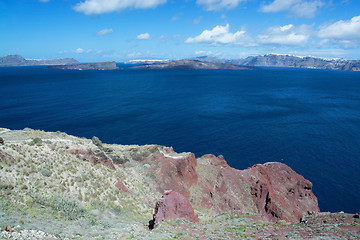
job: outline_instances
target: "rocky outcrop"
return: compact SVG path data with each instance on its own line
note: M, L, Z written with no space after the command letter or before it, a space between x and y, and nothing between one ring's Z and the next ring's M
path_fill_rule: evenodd
M172 148L164 148L157 152L153 156L155 161L159 162L160 166L160 170L156 173L157 177L156 179L157 189L160 193L170 189L180 193L187 198L191 197L190 196L190 187L198 182L198 175L196 170L197 162L194 153L188 153L178 154L174 152Z
M114 62L104 62L86 63L72 64L62 65L50 66L47 68L52 69L61 69L80 70L114 70L119 68L116 66L116 62L112 61Z
M79 63L78 61L72 58L67 58L47 59L26 59L19 55L8 55L6 56L0 57L0 67L19 66L30 66L51 65L59 65L74 64Z
M155 207L155 211L153 215L153 219L149 223L149 228L152 229L156 226L157 223L170 219L175 219L179 218L184 219L188 221L196 223L199 222L198 216L195 212L188 199L181 194L171 190L169 191L165 191L162 197L157 202Z
M194 207L205 208L217 214L225 212L235 212L248 213L260 215L266 220L276 222L282 220L289 222L299 222L302 216L310 212L319 212L317 199L312 192L312 184L294 171L286 165L281 163L273 163L259 164L245 170L238 170L230 167L222 156L216 157L213 154L205 155L196 160L193 154L187 154L179 155L173 152L171 148L165 148L160 154L154 157L154 161L159 161L160 169L157 173L156 185L159 192L169 189L179 192L189 199Z
M225 212L231 212L246 213L260 216L266 221L277 222L283 220L287 222L297 223L309 212L319 212L317 199L312 191L312 184L285 164L279 163L268 163L255 165L245 170L238 170L230 167L223 156L205 155L196 160L194 153L176 153L172 148L147 146L140 149L129 150L127 158L116 157L124 161L115 161L109 156L110 152L101 147L96 150L67 150L81 159L95 164L101 163L115 170L115 165L126 168L126 159L131 159L148 166L146 172L154 177L150 187L159 193L163 193L170 189L191 201L192 207L206 209L215 214L221 214ZM128 188L117 178L116 188L124 192L129 192ZM95 137L92 142L99 143Z
M0 145L4 145L5 144L4 139L0 137Z
M284 164L276 162L277 163L268 163L261 165L259 164L255 165L248 170L250 187L251 187L251 195L256 205L259 212L267 217L271 221L284 220L288 222L299 222L302 216L303 216L309 212L319 212L319 209L317 199L312 191L312 183L291 169L291 168Z
M192 60L188 59L190 60L180 60L167 62L163 63L143 64L144 65L135 66L132 68L151 69L222 69L241 70L249 70L254 68L252 67L235 65L231 64L220 63L208 62L197 60Z

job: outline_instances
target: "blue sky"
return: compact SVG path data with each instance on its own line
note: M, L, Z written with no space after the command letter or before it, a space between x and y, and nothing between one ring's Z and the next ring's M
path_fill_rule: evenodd
M307 55L337 58L360 59L360 0L183 0L0 0L0 55L19 54L27 58L44 58L73 57L81 61L126 61L132 59L178 59L206 55L227 58L242 58L247 56L271 53L291 54L303 56Z

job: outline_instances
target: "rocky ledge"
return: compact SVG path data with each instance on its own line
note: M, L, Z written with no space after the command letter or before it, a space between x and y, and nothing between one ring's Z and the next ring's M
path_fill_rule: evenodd
M111 145L102 143L98 138L88 139L71 136L61 132L49 132L27 129L14 131L0 128L0 208L1 238L23 237L31 231L41 232L44 240L49 236L62 239L201 239L237 239L241 238L260 239L338 239L360 239L360 227L359 214L333 213L320 213L317 200L312 191L312 184L285 164L274 162L255 165L244 170L238 170L230 167L222 156L206 155L196 159L193 153L176 153L172 148L155 145Z
M243 66L235 65L231 64L221 63L208 62L196 60L178 60L176 61L172 61L160 63L156 63L146 64L135 66L132 68L149 69L221 69L240 70L250 70L254 68L255 67Z
M63 69L82 70L113 70L118 69L118 68L115 61L111 62L104 62L86 63L73 64L61 65L49 66L46 68L53 69Z

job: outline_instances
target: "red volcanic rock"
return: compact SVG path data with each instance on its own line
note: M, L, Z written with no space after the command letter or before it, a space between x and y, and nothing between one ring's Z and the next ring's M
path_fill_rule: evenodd
M217 157L211 154L208 154L201 157L209 159L211 165L223 167L229 167L229 166L223 156L221 155Z
M251 186L251 195L260 213L267 216L268 220L273 221L284 220L288 222L299 222L302 216L310 212L319 212L319 209L317 199L312 191L312 183L294 171L286 165L281 163L267 163L263 165L255 165L249 169L249 182Z
M96 154L89 149L87 151L78 149L71 149L66 151L77 156L77 158L82 159L80 160L88 161L94 164L95 165L100 163L113 169L115 169L115 167L112 161L102 152L100 152Z
M191 203L194 207L205 208L215 214L220 214L226 212L233 212L254 214L261 216L264 220L273 221L277 221L284 220L288 222L299 222L302 216L310 212L319 212L317 199L312 192L312 184L294 171L286 165L281 163L269 163L256 165L246 170L238 170L230 167L222 156L217 157L211 154L205 155L198 159L191 153L176 154L172 148L160 148L156 151L154 151L143 161L148 161L153 167L150 169L156 177L154 187L157 191L161 192L170 189L181 194L187 199L191 199Z
M166 191L156 204L155 211L153 215L153 219L154 220L150 221L149 228L152 229L156 226L157 223L170 219L174 219L181 218L194 223L199 222L198 216L195 212L188 199L181 194L171 190L170 191Z
M163 192L168 189L171 189L182 194L188 199L190 195L189 189L192 185L196 184L198 179L198 175L196 171L197 161L193 153L183 154L177 154L170 148L164 148L153 160L161 162L161 168L157 175L157 183L159 192Z
M239 170L229 167L225 160L222 156L216 157L213 155L205 155L198 159L198 169L200 169L197 189L192 191L195 195L191 196L193 206L200 206L208 209L217 214L225 212L238 212L255 214L259 214L269 221L275 221L284 220L288 222L299 222L302 216L310 212L319 212L317 199L312 192L312 184L294 171L286 165L281 163L268 163L263 165L259 164L245 170Z
M117 182L115 183L115 187L117 187L120 191L128 193L130 193L129 189L121 182L119 178L117 178Z
M257 211L256 207L250 197L250 193L246 176L247 176L245 171L240 171L230 167L222 156L217 157L213 155L207 154L198 159L199 168L203 170L199 173L198 188L199 193L195 196L191 196L195 204L208 209L217 214L220 214L224 212L235 211L252 213Z

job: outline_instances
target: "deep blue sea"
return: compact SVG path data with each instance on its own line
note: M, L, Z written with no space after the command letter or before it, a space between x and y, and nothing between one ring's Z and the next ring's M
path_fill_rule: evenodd
M83 71L47 69L43 67L28 67L0 68L0 127L15 129L31 128L49 131L62 131L72 135L90 138L95 135L107 143L130 144L157 144L171 146L178 152L194 152L197 157L209 153L224 156L231 167L245 169L257 163L280 161L288 165L313 183L313 191L318 198L321 211L343 211L353 213L360 211L360 72L348 72L321 70L270 68L240 71L234 70L147 70L131 69L125 65L119 65L121 69L113 71Z

